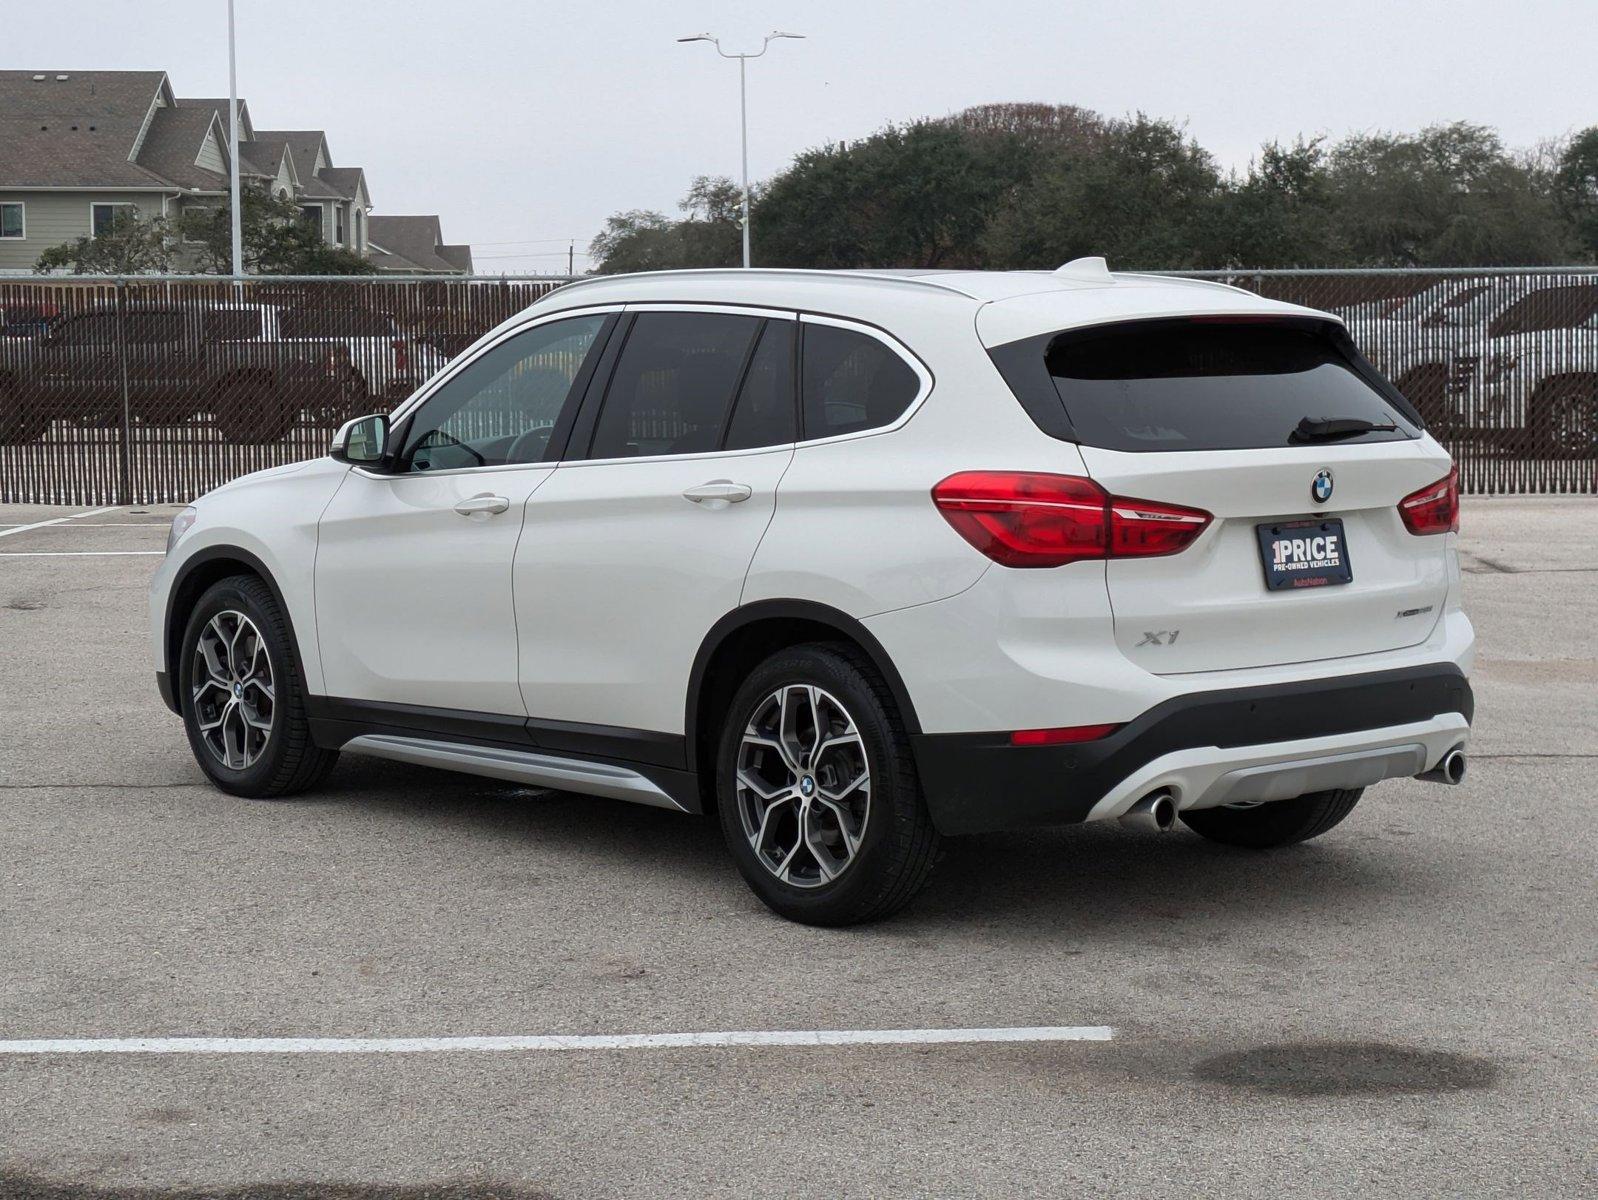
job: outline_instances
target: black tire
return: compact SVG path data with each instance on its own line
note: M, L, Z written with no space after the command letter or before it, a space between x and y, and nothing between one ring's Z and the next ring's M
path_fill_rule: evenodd
M216 427L224 440L236 444L263 444L281 440L293 426L297 413L272 387L268 378L252 373L228 377L219 384L215 402Z
M337 761L338 751L319 748L312 740L306 713L303 676L287 620L270 590L256 576L238 575L217 582L203 594L187 621L176 666L178 695L191 748L201 768L223 792L253 798L281 798L320 784ZM200 728L202 710L214 716L214 693L225 690L212 685L206 696L196 697L196 654L201 636L216 616L241 612L259 633L274 695L266 720L269 728L257 759L237 768L223 762ZM255 656L247 644L239 653Z
M717 752L717 809L729 851L750 888L771 910L793 921L816 926L845 926L884 918L907 905L928 881L941 845L922 796L909 741L895 703L884 681L866 657L847 644L815 643L779 651L756 667L742 683L729 705ZM853 855L832 880L801 887L779 878L756 851L745 828L736 781L744 732L779 691L788 685L813 685L837 700L859 734L858 751L852 744L806 759L805 774L818 781L837 768L833 755L863 753L864 768L869 772L869 794ZM796 793L788 812L796 814L801 803Z
M1210 840L1229 845L1254 849L1269 849L1298 843L1321 835L1340 823L1352 810L1363 794L1363 788L1323 791L1247 808L1221 807L1182 812L1181 819L1193 831Z
M1534 443L1533 452L1544 456L1568 459L1580 459L1598 456L1598 377L1571 375L1544 380L1534 391L1530 402Z

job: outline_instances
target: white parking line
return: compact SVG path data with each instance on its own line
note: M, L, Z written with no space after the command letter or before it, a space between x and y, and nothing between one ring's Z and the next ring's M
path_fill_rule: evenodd
M114 511L121 506L114 505L72 514L67 516L29 524L14 526L0 531L0 538L23 533L33 530L61 524L83 518Z
M762 1031L701 1032L605 1035L555 1035L400 1038L178 1037L0 1040L0 1055L126 1054L345 1054L474 1052L571 1051L743 1047L806 1047L852 1045L916 1045L981 1043L1102 1042L1113 1040L1110 1026L1059 1026L1049 1027L872 1030Z
M85 557L108 556L164 556L166 551L138 550L136 551L46 551L24 552L0 552L0 557Z

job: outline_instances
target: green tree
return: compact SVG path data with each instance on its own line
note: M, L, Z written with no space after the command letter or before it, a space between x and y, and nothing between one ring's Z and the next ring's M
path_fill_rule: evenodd
M604 230L591 241L589 248L596 273L605 274L698 267L737 266L741 261L741 189L731 180L724 177L697 176L679 207L685 217L675 220L652 210L628 210L608 217Z
M1233 180L1226 189L1220 221L1227 265L1258 268L1324 267L1342 255L1331 234L1331 199L1322 139L1298 139L1289 146L1267 142L1242 179Z
M351 250L325 243L319 227L304 220L297 204L257 188L246 188L241 195L242 262L247 273L267 275L355 275L375 273L376 268L365 258ZM184 240L193 246L202 273L231 274L231 206L225 203L219 207L189 208L177 219Z
M1221 232L1223 180L1212 158L1176 125L1139 114L1131 120L1110 123L1095 151L1061 157L1015 194L1013 202L996 216L980 241L991 263L1023 269L1053 266L1083 255L1105 255L1113 265L1128 268L1195 268L1225 264Z
M1480 266L1548 264L1567 260L1572 250L1569 225L1537 173L1510 157L1494 130L1459 122L1429 127L1414 135L1358 135L1341 140L1330 153L1328 181L1335 239L1345 247L1349 266Z
M1553 185L1557 202L1563 215L1568 222L1586 260L1598 259L1598 125L1583 130L1569 139L1560 153L1554 174Z
M968 267L984 265L984 253L979 241L992 213L1025 176L1025 150L1014 136L998 136L988 129L976 134L947 119L892 127L854 143L808 151L769 184L755 214L756 250L761 262L805 267Z
M46 249L36 261L35 269L41 272L66 271L76 274L107 275L157 273L169 271L172 264L171 231L167 221L159 217L145 219L126 209L116 208L109 230L100 236L84 237Z

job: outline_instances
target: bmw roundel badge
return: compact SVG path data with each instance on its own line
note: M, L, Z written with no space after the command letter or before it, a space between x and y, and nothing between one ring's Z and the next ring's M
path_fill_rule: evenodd
M1332 472L1328 469L1322 469L1317 473L1312 481L1310 492L1312 500L1318 504L1324 504L1331 498L1334 488L1334 482Z

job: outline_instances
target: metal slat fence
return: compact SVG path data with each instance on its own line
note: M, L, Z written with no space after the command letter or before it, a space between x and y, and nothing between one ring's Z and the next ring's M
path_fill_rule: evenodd
M244 473L321 455L336 425L351 416L390 408L484 333L567 280L407 279L136 278L109 280L0 278L0 501L85 504L182 502ZM1549 493L1598 491L1598 268L1484 271L1290 271L1203 273L1233 286L1341 315L1365 353L1410 397L1460 464L1463 486L1473 493Z
M104 281L0 279L0 501L74 504L182 502L248 472L319 456L338 425L352 416L388 410L488 330L560 285L565 279L333 280L134 278Z

